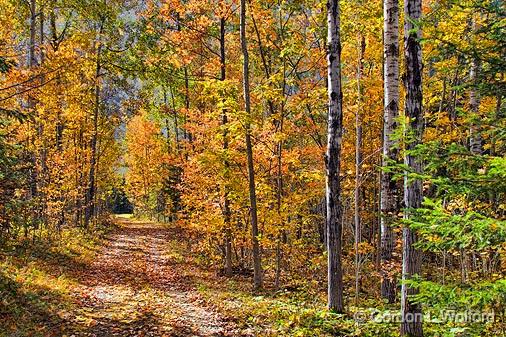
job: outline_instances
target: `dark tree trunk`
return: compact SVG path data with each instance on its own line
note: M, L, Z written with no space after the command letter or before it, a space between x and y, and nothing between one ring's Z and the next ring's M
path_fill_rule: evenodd
M249 78L249 57L247 48L246 31L246 5L245 0L241 0L240 5L240 25L241 45L243 56L243 86L245 106L246 116L246 121L245 126L246 130L246 134L245 138L246 142L247 160L249 184L250 205L252 233L253 256L254 276L254 289L257 290L262 288L263 279L261 263L260 248L258 238L258 227L257 204L256 196L255 177L253 161L253 154L251 136L251 124L250 120L251 114L250 89Z
M225 106L222 110L223 141L224 159L224 188L223 197L224 199L223 214L225 229L225 272L228 277L232 276L232 239L231 216L230 204L228 186L229 170L230 164L228 160L228 135L227 128L228 120L226 107ZM226 59L225 36L225 19L223 16L220 20L220 67L221 69L220 80L225 82L226 76Z
M405 115L408 120L407 129L413 140L406 144L405 165L413 172L420 174L422 170L422 161L411 152L422 140L424 126L422 106L422 57L420 41L421 35L420 27L416 26L421 16L422 0L406 0L404 4L405 21L404 26L405 69L404 82L406 95L405 102ZM421 305L412 302L409 296L416 294L418 290L403 283L401 293L401 312L403 320L401 324L401 334L409 336L423 336L422 328ZM418 239L415 231L406 226L403 229L403 252L402 275L403 281L410 279L421 271L421 251L414 247ZM415 216L414 211L421 207L422 197L422 181L418 179L408 179L408 174L406 173L404 184L405 217L409 218Z
M37 61L36 60L35 52L36 42L36 0L30 0L30 31L28 57L28 66L30 69L36 66ZM38 175L37 174L37 161L35 149L31 154L32 165L30 177L30 191L32 199L36 198L38 193L37 186ZM28 97L28 108L31 114L35 116L35 100L30 94Z
M96 54L95 91L95 103L93 117L92 121L93 125L92 137L90 143L90 149L91 153L90 162L90 166L88 178L88 185L86 190L85 201L84 228L88 228L89 224L95 213L96 174L97 158L98 123L100 108L100 85L99 81L101 69L101 55L102 45L101 38L104 25L103 19L100 23L99 32L98 34L99 38Z
M355 178L354 201L354 224L355 238L354 236L355 250L355 303L358 304L358 299L360 288L360 269L361 259L359 251L359 247L362 236L361 219L360 215L361 207L361 177L362 155L362 122L361 117L362 101L362 95L361 80L363 69L363 59L366 46L365 39L361 34L359 37L360 43L357 70L357 108L355 122L356 135L355 144Z

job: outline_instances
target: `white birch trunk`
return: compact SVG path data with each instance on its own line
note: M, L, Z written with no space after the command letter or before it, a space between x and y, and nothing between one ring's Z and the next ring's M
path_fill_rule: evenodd
M328 264L328 309L338 312L344 312L342 271L341 260L341 236L342 228L340 204L340 184L339 180L340 168L340 160L342 137L342 96L340 58L341 54L340 31L340 12L338 0L327 0L328 29L327 42L328 82L328 131L327 150L325 158L326 170L327 238Z
M396 162L398 158L398 152L395 148L395 143L392 136L397 126L396 120L399 115L399 5L398 0L384 0L384 114L383 137L383 151L382 168L388 166L390 161ZM391 226L395 219L399 210L399 195L401 191L398 185L393 179L393 173L383 171L381 175L381 245L381 259L382 265L381 270L382 274L381 295L391 303L395 302L395 296L396 282L385 268L389 268L389 263L392 259L395 242L394 232Z

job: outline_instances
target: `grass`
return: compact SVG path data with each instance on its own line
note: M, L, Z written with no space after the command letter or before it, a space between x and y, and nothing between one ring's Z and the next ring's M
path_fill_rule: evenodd
M84 270L93 258L102 236L87 234L78 229L66 229L58 239L45 239L9 241L0 252L0 336L61 336L67 327L69 317L74 310L79 305L71 295L73 290L77 283L77 275Z

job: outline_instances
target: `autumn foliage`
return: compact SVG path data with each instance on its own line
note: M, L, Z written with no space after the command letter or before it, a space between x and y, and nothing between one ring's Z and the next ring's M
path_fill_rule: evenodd
M327 7L325 1L246 1L246 34L248 42L251 112L247 113L243 94L244 52L241 48L239 0L98 1L40 0L18 1L0 0L0 243L25 238L57 240L61 232L74 227L91 232L105 222L121 194L133 205L135 216L178 225L189 233L188 249L204 265L222 277L249 277L253 272L253 242L258 239L266 292L295 289L322 300L327 284L325 161L327 138ZM384 159L384 51L382 1L340 1L340 40L343 116L340 161L340 219L342 226L342 264L346 310L354 312L365 306L385 308L380 284L387 278L394 284L388 305L398 309L402 259L402 231L408 229L417 235L416 249L424 256L420 274L405 283L419 291L415 299L422 307L491 310L504 310L505 277L506 206L504 9L500 1L422 1L422 19L411 23L400 9L400 96L395 128L391 130L393 158ZM407 91L402 27L406 21L424 32L419 42L422 50L423 136L414 132L404 109ZM251 136L259 235L252 237L252 213L246 137ZM429 333L437 334L449 327L476 334L494 335L496 326L469 324L429 325ZM413 182L422 184L423 203L418 208L404 209L404 187ZM395 211L385 215L381 208L382 178L387 173L397 202ZM392 255L382 258L382 219L389 217L392 231ZM415 157L422 168L419 173L402 160Z

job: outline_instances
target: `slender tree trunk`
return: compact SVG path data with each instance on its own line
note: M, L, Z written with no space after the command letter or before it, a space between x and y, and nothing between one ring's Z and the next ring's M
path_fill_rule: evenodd
M169 111L170 111L168 104L167 92L165 87L163 87L163 96L164 104L163 111L164 109L165 119L166 136L166 140L167 148L168 152L171 152L170 135L169 115Z
M448 116L450 120L452 122L456 120L457 116L457 112L456 112L458 101L458 86L460 85L459 68L457 67L454 74L453 78L451 82L451 87L448 108ZM461 63L460 57L457 57L457 64ZM449 125L453 126L453 122Z
M249 189L251 212L252 239L253 249L254 283L254 289L257 290L262 288L263 277L262 272L260 250L258 239L258 226L257 207L256 192L253 159L253 154L251 136L251 108L250 95L249 72L249 57L247 48L246 31L246 5L245 0L240 0L240 27L241 45L243 56L243 86L245 106L246 116L246 121L245 126L246 130L246 134L245 138L246 142L247 160L249 184Z
M232 276L232 238L231 215L228 184L230 164L228 160L228 134L227 129L228 119L226 107L223 107L222 112L223 139L224 161L224 190L223 194L224 202L223 213L225 229L225 272L228 277ZM221 69L220 80L225 82L226 76L226 59L225 36L225 18L221 16L220 21L220 67Z
M35 67L37 62L35 54L36 38L36 0L30 0L30 36L29 40L28 61L28 67L31 69ZM30 185L31 199L36 198L38 193L37 186L38 175L37 172L37 162L36 153L34 148L31 154L31 158L33 167L31 170L30 181ZM35 115L35 100L30 94L28 97L28 108L31 114ZM34 127L36 124L34 121Z
M502 96L504 95L500 92L498 92L497 95L496 102L496 106L495 117L498 121L502 116L502 112L501 114L503 103ZM496 151L497 135L499 130L498 129L494 129L492 133L491 142L490 155L495 156L497 155ZM501 76L501 81L503 78L503 76Z
M379 171L376 176L378 189L376 192L376 220L377 226L375 229L375 241L376 249L375 264L375 268L377 272L381 272L381 254L382 252L381 247L382 243L381 236L382 233L381 228L381 219L382 215L381 210L381 188L382 184L381 181L382 177L382 173L383 172ZM381 163L378 164L381 165Z
M54 52L58 51L58 35L57 31L56 24L55 2L53 0L49 20L50 18L51 43ZM61 113L61 109L57 109L56 121L55 140L57 150L60 152L62 151L63 133L64 128ZM59 91L61 84L60 74L58 71L57 76L57 86ZM61 99L60 94L58 94L58 101L62 100Z
M387 271L392 269L391 264L395 243L395 238L392 225L396 218L399 210L399 194L401 194L401 190L396 182L393 178L393 174L384 170L391 162L397 162L398 158L398 153L392 136L397 126L396 120L399 115L399 5L398 0L384 0L384 115L383 138L383 152L381 182L381 211L382 215L381 220L381 258L382 264L381 273L382 277L381 290L382 297L387 299L390 304L395 301L396 280Z
M52 3L53 8L51 9L50 16L49 21L50 19L51 43L54 52L58 51L58 35L56 26L56 22L55 3ZM62 152L63 130L63 126L61 112L59 108L57 111L56 120L55 141L58 152ZM57 86L59 91L61 83L60 77L60 73L58 71L57 76ZM58 99L60 102L60 94L58 94Z
M277 161L276 192L276 206L279 223L279 229L276 247L276 261L275 284L275 288L279 290L283 259L283 244L286 244L287 240L287 233L283 226L282 213L281 215L283 192L283 148L284 144L283 137L281 137L277 145ZM285 100L280 105L279 120L274 122L277 132L283 133L285 110ZM283 68L282 66L283 78L281 88L283 99L286 94L286 62L285 57L283 54L282 59ZM284 45L284 29L282 12L280 10L279 15L279 21L281 45Z
M78 173L79 164L78 141L77 143L78 137L78 131L76 130L73 135L74 157L74 164L76 168L74 183L74 188L79 192L79 171ZM76 227L80 227L80 215L81 207L80 203L81 197L80 199L80 194L81 193L77 192L74 197L74 223Z
M471 83L471 88L469 94L469 103L472 116L472 120L469 132L470 132L469 145L470 150L473 154L478 155L482 154L482 141L481 136L479 130L479 125L477 125L479 110L480 102L479 95L477 91L478 79L478 74L480 67L480 63L478 59L474 58L472 62L470 71L469 76ZM476 22L474 18L473 18L471 30L474 32L476 31Z
M280 214L281 212L282 188L283 183L282 172L282 153L283 143L281 139L277 144L276 155L277 159L276 190L276 200L277 198L276 207L279 218L281 218ZM275 288L278 289L280 281L282 258L282 244L286 239L286 232L283 229L278 235L276 245L276 258L275 281ZM266 79L269 80L271 76L271 71L267 61L267 58L258 27L254 16L252 15L251 17L258 43L258 48ZM283 109L281 106L280 116L280 120L274 120L274 125L277 131L282 132L283 118ZM268 114L274 117L276 109L273 100L268 98L267 103L269 110ZM283 56L283 86L281 89L284 96L285 92L285 62ZM279 24L280 30L281 46L283 43L283 25ZM283 226L280 222L279 227Z
M280 140L277 145L277 175L276 179L277 183L276 194L276 207L278 218L280 221L279 226L282 227L281 218L281 211L283 191L283 183L282 162L282 158L283 142L284 141ZM281 244L286 242L286 234L284 230L280 229L280 233L278 235L276 246L276 261L275 284L275 288L278 289L280 285L281 267L283 255ZM283 132L283 115L284 113L282 109L280 112L279 128L279 132Z
M362 107L361 102L362 97L361 80L363 68L363 57L365 50L365 38L362 36L359 37L359 53L357 69L357 107L355 124L356 130L355 157L355 178L354 201L354 206L355 256L355 302L357 305L360 288L360 260L359 247L361 239L361 221L360 217L361 193L361 176L362 154L362 132L361 111Z
M422 105L422 55L420 42L421 30L417 25L422 13L422 0L406 0L404 4L405 21L404 26L404 43L405 69L404 82L406 95L405 102L405 115L408 120L407 128L413 140L406 144L405 165L413 172L421 174L422 170L422 161L411 152L422 141L424 125ZM403 320L401 324L401 334L409 336L423 336L422 328L421 305L411 302L413 301L408 297L417 293L417 289L411 287L403 282L401 293L401 312ZM402 275L403 281L408 280L421 271L421 251L414 247L418 239L416 233L406 225L403 229L403 252ZM414 211L421 207L422 197L422 180L409 178L407 172L404 181L405 218L415 217Z
M438 110L439 113L443 113L442 112L444 108L444 105L446 101L447 82L447 80L446 76L443 80L443 84L442 89L441 98Z
M328 263L328 305L329 309L340 313L344 312L343 293L343 279L341 262L342 230L342 216L340 206L340 183L339 179L342 136L342 95L340 59L341 53L340 30L340 12L338 0L327 0L327 6L328 24L327 47L328 75L328 134L327 149L325 157L326 171L327 237Z
M35 54L36 40L36 20L37 16L36 11L36 0L30 0L30 32L29 51L29 55L28 64L29 68L33 68L36 64L37 63Z
M184 119L183 123L186 124L188 121L188 115L190 107L190 102L189 81L189 77L188 70L187 66L184 66L183 69L184 73L185 93L185 105L186 111L183 117ZM183 139L188 140L191 144L192 140L192 136L190 132L185 128L183 128ZM181 25L180 20L179 13L176 13L176 20L177 30L181 32ZM186 157L188 157L188 152L186 152Z
M41 147L39 151L40 168L40 172L38 180L39 186L38 190L40 196L39 217L43 226L47 226L47 203L46 184L48 180L47 153L47 142L44 135L44 123L39 119L37 127L37 132L38 136L41 141ZM45 56L43 47L45 42L44 39L44 30L45 20L44 9L40 5L39 14L39 30L40 60L39 65L42 67L45 61ZM40 78L40 84L42 85L45 80L45 76L43 74Z
M190 107L189 79L188 70L186 66L184 68L185 94L185 104L186 112L184 116L185 121L183 122L187 123L188 121L188 115ZM191 144L192 140L192 135L185 127L184 131L185 139L189 141Z
M95 211L95 202L96 184L95 179L96 177L97 155L98 122L100 109L100 86L101 58L100 60L102 47L101 37L104 24L103 19L100 24L99 33L99 39L96 54L95 91L95 103L93 117L93 130L90 145L91 156L90 161L90 166L88 180L88 184L85 199L85 208L84 227L88 228L90 221L94 215Z
M175 101L173 89L174 88L170 87L171 99L172 108L173 112L174 126L174 133L176 148L176 152L179 153L180 149L179 136L178 123L178 119Z

